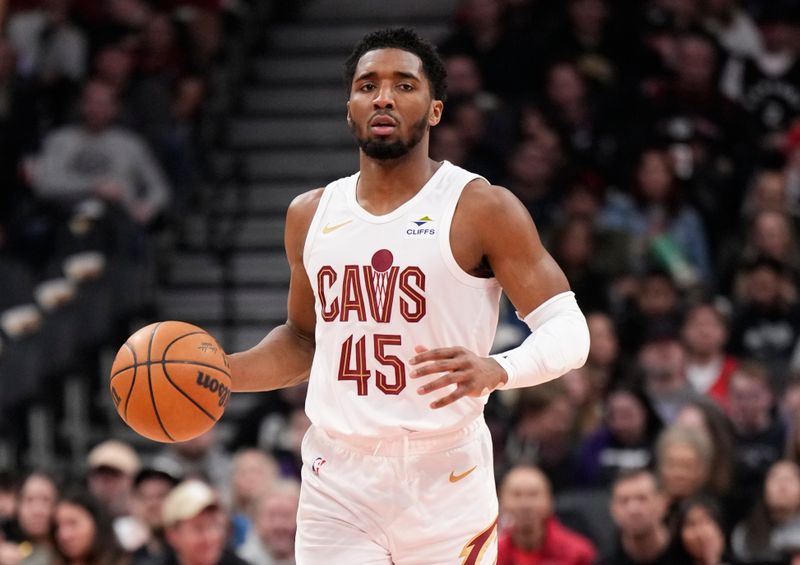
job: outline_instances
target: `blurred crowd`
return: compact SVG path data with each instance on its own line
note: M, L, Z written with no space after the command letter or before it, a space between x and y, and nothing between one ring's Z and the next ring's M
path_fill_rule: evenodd
M800 3L787 0L505 0L463 0L456 11L452 32L440 45L449 75L449 97L442 125L431 131L433 158L450 160L512 190L530 210L546 246L564 269L590 324L591 349L586 366L550 383L491 399L486 415L494 435L501 504L501 563L787 563L800 553L800 361L798 206L800 202ZM514 344L525 334L510 306L498 335L498 350Z
M214 126L209 104L220 73L244 19L255 10L253 0L11 0L0 3L0 276L0 389L0 433L20 434L25 406L33 401L59 403L65 374L99 375L97 350L108 343L121 343L130 332L131 319L154 319L154 292L160 259L173 249L189 209L201 199L203 187L214 181L206 156Z
M449 160L512 190L530 210L546 246L562 266L588 318L592 346L586 366L544 386L492 395L487 406L500 496L499 564L800 564L800 2L787 0L462 0L440 49L448 69L449 91L443 122L431 132L432 157ZM58 261L85 250L107 216L117 232L101 236L137 258L139 234L165 220L166 203L187 206L198 165L192 123L207 93L203 70L218 49L220 20L212 2L75 1L68 19L65 0L48 0L38 7L21 7L8 15L0 50L0 169L3 180L0 254L44 276L54 264L44 238L60 242ZM101 444L88 456L84 486L76 491L41 471L0 480L1 565L23 563L291 563L302 437L309 424L303 412L304 388L262 394L229 442L210 434L142 458L121 443ZM495 345L500 351L519 342L527 331L507 304Z

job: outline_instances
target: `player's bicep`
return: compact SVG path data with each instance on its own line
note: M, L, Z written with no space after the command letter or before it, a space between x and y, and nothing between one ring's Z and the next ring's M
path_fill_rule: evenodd
M569 284L565 275L554 259L543 246L533 220L524 205L506 189L499 187L493 187L494 191L490 199L490 206L484 206L480 223L484 250L495 276L514 306L521 316L525 316L551 297L562 292L569 290ZM504 218L502 222L495 221L499 217Z
M314 293L304 266L303 255L308 230L319 202L321 194L321 188L299 196L292 202L287 213L284 242L290 269L290 283L287 306L288 310L287 324L305 338L313 341L315 324Z

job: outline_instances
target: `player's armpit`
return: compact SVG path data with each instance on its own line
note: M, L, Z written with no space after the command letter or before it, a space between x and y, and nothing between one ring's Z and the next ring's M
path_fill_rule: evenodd
M569 284L563 271L543 246L533 220L528 211L519 199L504 187L473 183L465 191L465 211L470 214L474 228L477 232L483 254L487 259L496 278L522 318L555 295L569 290Z

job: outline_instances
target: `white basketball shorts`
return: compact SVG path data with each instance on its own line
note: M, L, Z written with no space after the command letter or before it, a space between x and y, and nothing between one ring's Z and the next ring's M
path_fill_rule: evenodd
M298 565L490 565L496 563L498 506L494 477L491 436L482 417L465 428L444 434L398 439L359 439L336 437L312 425L302 443L302 486L297 519L296 560Z

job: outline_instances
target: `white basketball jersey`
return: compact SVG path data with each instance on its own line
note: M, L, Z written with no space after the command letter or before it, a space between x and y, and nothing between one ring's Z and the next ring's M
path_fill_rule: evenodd
M316 348L311 371L305 408L313 424L329 432L368 437L391 437L417 432L438 432L462 427L481 414L487 398L463 398L444 408L432 409L430 403L454 390L454 385L427 395L419 395L416 389L440 375L409 379L412 367L406 362L414 356L416 344L432 348L463 346L482 356L488 355L496 330L501 289L496 280L473 277L462 270L453 257L449 237L452 216L464 186L479 176L445 161L416 195L388 214L376 216L363 209L356 200L357 174L333 182L325 188L305 241L304 264L315 294L316 322Z

